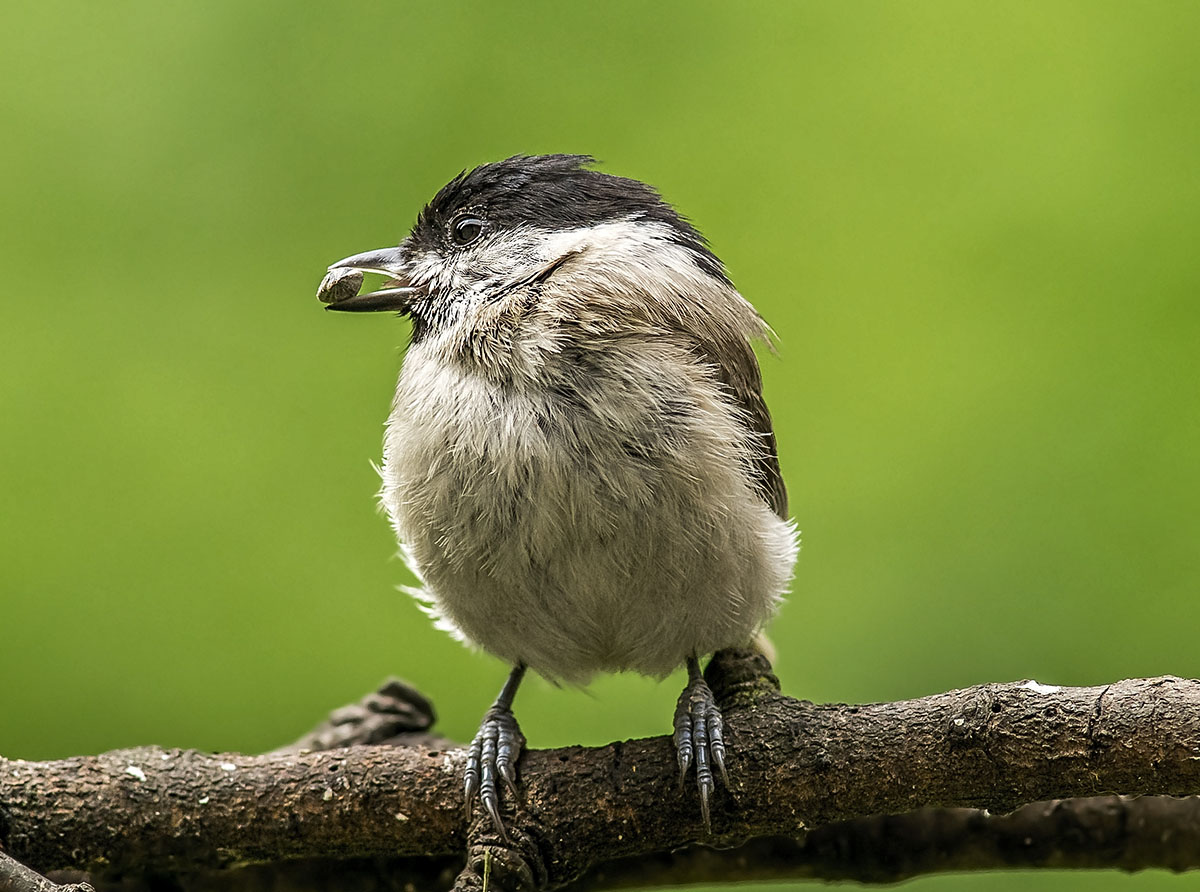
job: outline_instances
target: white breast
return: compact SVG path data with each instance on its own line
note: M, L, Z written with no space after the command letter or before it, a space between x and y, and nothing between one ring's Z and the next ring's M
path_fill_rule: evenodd
M796 550L795 530L773 514L749 484L745 470L745 433L710 375L680 344L629 338L579 358L550 354L538 380L498 381L445 358L430 346L415 344L405 361L385 439L382 500L411 566L424 585L421 595L446 629L511 663L522 662L550 677L583 684L594 672L631 670L662 677L692 656L747 642L770 617L788 583Z

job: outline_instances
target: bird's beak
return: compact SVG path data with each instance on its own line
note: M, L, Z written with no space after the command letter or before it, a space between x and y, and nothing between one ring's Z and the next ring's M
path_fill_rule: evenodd
M330 310L360 312L389 311L404 313L409 312L414 298L425 290L411 283L404 251L399 246L357 254L332 264L316 295ZM377 273L391 277L386 288L361 294L356 293L363 282L363 273Z

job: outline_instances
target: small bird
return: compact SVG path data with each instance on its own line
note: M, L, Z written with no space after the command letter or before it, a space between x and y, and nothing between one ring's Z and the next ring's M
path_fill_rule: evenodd
M596 171L590 155L516 156L458 174L433 197L399 246L358 254L332 264L317 296L333 311L395 311L410 318L412 329L385 434L380 498L419 586L414 591L441 628L507 662L513 669L469 748L463 785L468 811L479 801L502 836L501 787L518 796L516 765L525 741L511 709L527 668L557 682L582 685L598 672L632 671L660 679L684 665L689 677L673 716L681 783L694 763L702 819L709 827L715 770L727 780L722 715L700 669L699 658L722 648L749 645L775 612L790 582L797 545L753 344L770 332L697 230L645 183ZM364 272L389 276L384 288L359 294Z

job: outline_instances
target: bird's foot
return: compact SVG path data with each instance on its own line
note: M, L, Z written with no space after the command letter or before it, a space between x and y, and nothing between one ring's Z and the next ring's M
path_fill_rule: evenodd
M507 840L499 809L500 799L498 778L502 781L514 799L518 798L516 763L525 745L525 739L510 708L496 704L486 713L479 730L469 748L465 772L465 803L469 816L477 796L489 815L493 825L502 837Z
M725 748L723 736L723 719L713 694L700 671L698 661L691 658L688 662L689 682L678 699L674 717L674 740L680 772L680 784L682 789L689 768L694 761L696 768L696 779L702 815L706 829L711 832L710 809L709 800L715 788L713 766L719 772L727 788L728 782L725 765Z

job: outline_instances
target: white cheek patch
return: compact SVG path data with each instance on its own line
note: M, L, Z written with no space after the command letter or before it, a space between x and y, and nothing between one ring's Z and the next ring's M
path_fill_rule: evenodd
M412 277L416 282L429 285L432 291L451 299L473 303L503 291L507 285L520 281L532 270L536 270L545 264L544 254L545 234L527 227L495 235L472 248L456 250L445 257L431 251L422 254L412 265Z
M598 274L613 284L624 284L655 296L657 292L664 289L672 295L702 293L715 287L714 278L700 267L693 252L674 241L675 231L666 224L627 219L571 230L544 234L545 254L555 258L578 252L591 263Z
M712 277L699 267L693 253L673 240L674 231L666 224L625 219L567 230L548 230L532 227L521 227L485 238L479 246L443 257L428 251L413 263L413 278L418 282L431 284L435 291L461 298L498 292L508 286L537 275L554 261L579 253L619 284L631 281L652 290L655 281L675 292L693 292L713 286Z
M734 333L748 340L769 337L769 331L753 308L728 281L703 268L694 250L678 242L679 233L667 224L630 218L566 230L552 230L524 227L489 235L476 246L443 257L430 252L416 259L413 271L430 282L439 323L433 339L458 350L479 331L495 327L497 302L547 275L558 294L559 310L584 315L591 311L604 321L627 315L630 322L690 332L705 342L720 343Z
M557 255L548 238L549 233L533 228L521 227L494 236L483 244L468 260L468 264L479 272L481 287L486 290L499 291L534 274Z

